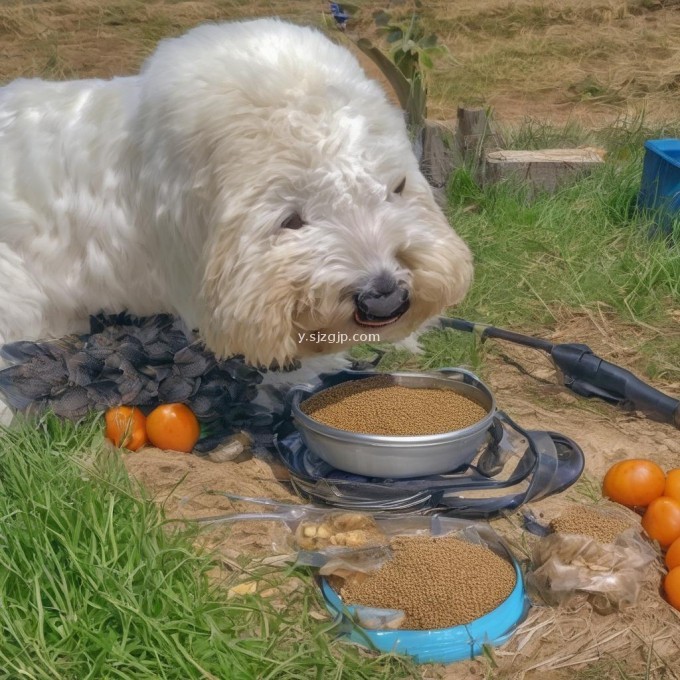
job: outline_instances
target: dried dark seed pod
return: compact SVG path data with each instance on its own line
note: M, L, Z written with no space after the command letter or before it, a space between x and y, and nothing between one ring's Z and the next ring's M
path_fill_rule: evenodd
M219 361L199 343L197 338L179 319L167 314L139 319L124 313L113 315L98 314L90 319L90 334L68 336L57 341L12 343L0 348L0 356L14 364L0 371L0 395L13 409L27 413L38 412L49 407L68 418L79 418L89 409L99 410L124 403L149 410L163 402L185 402L192 408L202 423L215 423L215 429L202 445L206 451L217 445L226 437L241 429L257 431L271 426L272 416L250 403L255 396L263 375L237 357Z

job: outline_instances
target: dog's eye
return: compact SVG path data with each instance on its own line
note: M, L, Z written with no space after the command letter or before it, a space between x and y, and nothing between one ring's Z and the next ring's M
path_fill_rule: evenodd
M294 213L287 217L281 224L281 228L285 229L289 229L296 230L306 225L298 213Z
M400 195L403 193L405 186L406 181L406 177L404 177L398 185L393 191L393 193Z

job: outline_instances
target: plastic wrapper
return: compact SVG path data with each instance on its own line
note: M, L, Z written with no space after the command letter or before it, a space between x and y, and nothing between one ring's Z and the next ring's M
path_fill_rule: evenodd
M279 536L270 548L275 552L296 550L298 564L320 567L332 557L354 554L361 555L376 549L377 554L383 553L392 538L397 536L418 535L439 536L459 532L469 541L482 544L498 542L498 538L488 525L461 519L411 514L373 513L350 510L328 509L310 505L284 503L268 499L247 497L229 493L220 493L238 507L243 504L250 510L242 512L236 511L221 515L196 518L197 523L204 525L217 525L246 522L276 522L280 524L287 537L284 541ZM261 508L260 512L250 511L252 506Z
M400 610L381 609L362 606L356 608L355 614L357 623L364 628L371 630L398 630L402 625L406 617L405 612Z
M436 516L430 517L418 515L393 515L383 516L353 511L322 510L308 506L311 512L296 526L295 541L299 549L297 563L321 568L321 575L331 575L333 565L359 572L366 572L380 567L389 555L389 542L393 537L419 535L440 536L457 532L465 539L475 543L484 543L476 529L486 525L476 525L468 520L461 520ZM334 542L331 537L324 539L313 547L300 535L311 524L335 527L339 532ZM345 531L349 532L349 540L343 542Z
M297 564L315 567L319 570L319 586L327 608L335 620L335 632L356 643L385 653L409 655L416 663L450 663L482 654L488 645L498 645L507 641L526 617L529 605L520 568L510 551L488 524L462 519L409 514L371 514L358 511L331 510L308 505L286 504L267 499L254 499L224 493L230 500L259 505L264 512L233 513L228 516L203 518L202 522L226 522L242 520L275 520L286 533L288 553L294 553ZM513 564L517 581L511 595L493 611L482 617L464 625L432 630L406 630L402 627L406 618L404 611L350 605L343 602L331 584L333 580L370 572L381 567L391 556L390 541L394 536L432 536L454 535L469 542L485 546ZM368 531L366 542L356 547L332 543L326 530L318 531L323 524L334 531ZM278 546L272 542L272 550L276 551ZM312 524L316 531L308 530Z
M596 609L604 612L630 606L636 602L641 588L646 578L646 567L657 558L656 550L643 538L639 529L631 528L621 533L613 542L603 543L591 537L577 534L552 534L540 540L533 549L532 559L534 570L527 576L527 582L531 589L550 605L561 604L577 594L587 594Z
M378 527L375 520L372 516L362 513L348 511L346 512L331 512L302 519L295 531L295 540L299 548L307 550L320 550L332 548L360 548L370 545L377 545L385 543L387 539L382 531Z
M454 535L469 542L486 546L507 558L507 552L490 526L465 520L435 516L386 514L378 515L350 510L325 509L314 506L281 503L272 500L246 497L224 493L233 503L264 508L265 512L235 512L230 514L197 519L201 524L250 523L275 522L281 529L271 534L271 548L273 552L295 554L295 564L317 568L320 576L339 588L343 580L380 569L391 556L390 540L398 536L433 536ZM397 610L386 610L355 606L356 622L368 629L397 629L404 618L404 612Z
M283 503L268 499L254 498L227 493L221 493L237 507L244 505L250 509L243 512L235 511L227 514L197 518L197 522L202 525L261 525L270 523L278 529L271 532L271 552L281 555L294 553L298 564L319 567L326 563L331 556L350 554L357 549L361 555L364 550L385 547L389 539L383 530L379 528L373 516L367 513L319 508L314 506ZM261 511L249 511L252 506L259 507Z

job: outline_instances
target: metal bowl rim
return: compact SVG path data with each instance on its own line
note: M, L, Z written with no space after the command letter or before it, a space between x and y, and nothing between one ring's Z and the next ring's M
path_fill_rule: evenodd
M323 436L347 443L382 445L436 445L467 438L489 428L497 410L495 398L489 387L475 375L467 372L476 382L475 387L486 393L491 401L487 414L478 422L465 428L448 432L428 435L382 435L352 432L329 426L315 420L303 412L295 401L291 404L291 410L295 418L303 427ZM381 375L428 378L436 377L446 380L446 373L434 372L389 372L375 374ZM338 385L326 388L316 388L312 391L307 393L305 399ZM456 384L457 381L450 380L451 384ZM297 388L293 386L292 391ZM365 378L356 378L360 380Z

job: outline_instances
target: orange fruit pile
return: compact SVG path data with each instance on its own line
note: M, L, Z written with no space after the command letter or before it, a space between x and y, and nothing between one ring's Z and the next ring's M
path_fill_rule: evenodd
M663 589L669 604L680 610L680 468L671 470L667 474L654 462L641 459L631 459L616 463L607 472L604 478L602 492L604 496L627 507L643 511L641 525L650 538L657 541L662 549L666 550L665 563L669 571L664 580Z
M135 451L149 443L158 448L188 453L192 451L200 436L200 425L194 413L184 404L175 403L160 405L145 417L139 409L133 407L121 406L109 409L105 415L105 436L116 446Z

